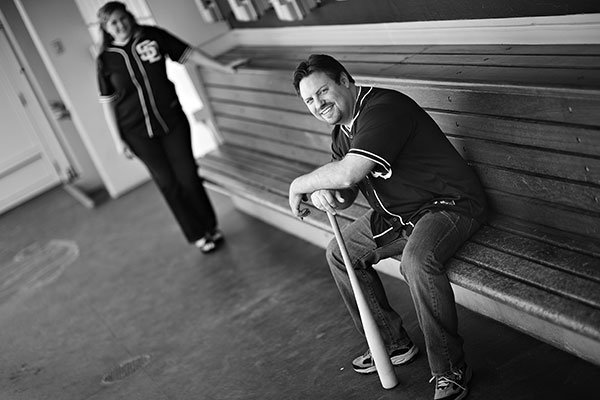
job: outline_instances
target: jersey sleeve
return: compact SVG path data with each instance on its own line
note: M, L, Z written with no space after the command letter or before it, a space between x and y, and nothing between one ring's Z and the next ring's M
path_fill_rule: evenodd
M109 103L114 102L117 98L117 92L111 82L110 77L103 61L100 56L97 60L97 76L99 95L99 101L102 103Z
M414 130L415 121L407 112L399 111L398 108L391 105L380 105L364 110L358 122L357 130L348 153L360 156L372 160L376 165L374 171L375 175L386 179L392 176L392 171L391 166Z
M191 53L193 49L191 45L170 33L162 28L154 27L161 42L160 46L165 52L169 57L172 60L182 64L188 60Z

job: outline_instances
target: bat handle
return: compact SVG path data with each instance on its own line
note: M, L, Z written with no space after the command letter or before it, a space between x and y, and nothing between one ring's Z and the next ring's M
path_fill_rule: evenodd
M397 385L398 381L384 343L374 318L369 307L353 267L335 215L327 212L328 217L345 264L346 268L354 294L363 326L364 333L382 385L386 389L391 389Z

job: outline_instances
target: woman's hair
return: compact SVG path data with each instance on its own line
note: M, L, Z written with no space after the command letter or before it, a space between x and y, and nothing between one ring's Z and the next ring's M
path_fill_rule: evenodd
M300 81L315 72L323 72L337 84L340 84L340 80L343 72L347 77L350 83L354 83L355 81L342 64L340 63L334 58L328 55L320 54L311 54L307 60L304 60L299 64L294 72L293 79L293 85L297 94L299 94L299 87Z
M101 49L104 49L107 45L113 41L113 37L106 31L106 24L112 13L119 10L125 13L129 18L134 28L138 26L137 22L133 14L127 9L125 4L118 1L110 1L102 6L97 12L97 16L102 36L102 40Z

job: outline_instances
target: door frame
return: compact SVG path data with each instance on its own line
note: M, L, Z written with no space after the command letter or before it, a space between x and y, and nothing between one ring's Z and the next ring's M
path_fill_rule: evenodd
M59 130L54 119L49 105L46 100L38 83L34 77L23 53L1 10L0 11L0 40L6 39L8 45L6 49L12 52L12 59L6 60L7 64L14 63L14 67L20 72L24 79L14 85L16 91L23 93L27 102L27 106L23 108L34 128L34 132L40 141L41 147L53 166L61 182L69 183L75 179L77 174L74 164L68 154L68 146L56 135Z

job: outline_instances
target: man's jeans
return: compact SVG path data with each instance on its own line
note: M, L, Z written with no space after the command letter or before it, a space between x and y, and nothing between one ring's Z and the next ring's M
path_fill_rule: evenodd
M431 372L435 377L456 370L464 365L463 339L458 334L458 323L454 295L447 277L445 263L458 249L481 226L476 220L459 214L445 211L429 212L420 219L409 237L401 237L377 249L370 228L370 216L373 211L369 211L343 230L342 234L351 260L357 276L389 352L407 345L411 341L403 327L400 315L390 306L381 281L372 265L383 259L402 254L400 267L400 271L408 283L421 329L424 335ZM327 260L338 288L358 330L364 335L359 313L338 245L334 239L329 245L327 251Z

